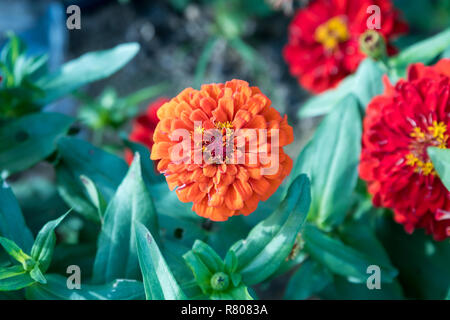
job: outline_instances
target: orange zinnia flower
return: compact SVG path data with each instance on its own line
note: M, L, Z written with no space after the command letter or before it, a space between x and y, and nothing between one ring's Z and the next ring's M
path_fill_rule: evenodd
M282 147L293 142L293 128L287 124L287 116L283 118L274 108L270 107L271 101L256 87L250 87L246 81L233 80L222 84L203 85L200 90L186 89L159 109L157 115L160 120L155 130L151 155L151 160L160 160L157 169L164 174L171 190L175 189L181 202L193 202L193 210L199 215L215 221L224 221L234 215L242 214L247 215L255 211L260 200L265 201L274 193L292 168L292 159L284 153ZM191 148L189 154L180 160L174 161L173 153L179 149L180 143ZM176 130L184 130L187 134L187 140L174 139ZM245 140L240 139L242 132L256 132L256 136L250 137L245 135ZM214 129L222 135L218 137L207 133ZM199 162L195 158L196 152L200 152L202 156ZM200 134L201 140L196 139Z

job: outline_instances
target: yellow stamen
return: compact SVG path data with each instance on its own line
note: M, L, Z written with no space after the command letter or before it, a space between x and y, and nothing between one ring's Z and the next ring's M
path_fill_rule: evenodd
M218 122L215 124L216 128L221 129L231 129L233 126L231 121L228 121L224 122Z
M415 166L415 165L418 161L419 159L412 154L411 153L406 156L406 164L410 166Z
M433 173L434 169L434 168L433 164L429 161L427 161L423 166L421 169L422 169L422 171L425 176L431 174L429 173Z
M425 135L425 133L423 133L420 127L414 127L412 132L410 134L411 137L416 138L424 139Z
M446 133L447 129L447 125L442 122L433 121L431 126L427 126L427 132L422 131L421 127L414 127L409 137L415 138L415 141L411 143L410 147L411 153L405 155L406 165L413 167L415 172L420 173L426 176L430 174L435 175L436 172L432 163L426 155L426 152L424 148L431 146L435 146L442 149L447 149L447 141L449 137ZM425 157L427 159L419 159Z
M320 25L315 31L314 37L316 41L320 43L328 50L332 50L336 49L341 42L348 40L350 36L349 31L347 25L345 21L342 17L335 17L330 19L326 22Z
M428 129L429 132L432 133L433 137L443 140L444 139L444 135L447 129L447 126L442 122L433 121L432 126L429 126Z

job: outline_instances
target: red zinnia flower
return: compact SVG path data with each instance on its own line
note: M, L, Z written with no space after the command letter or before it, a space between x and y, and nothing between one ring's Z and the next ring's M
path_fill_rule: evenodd
M377 30L384 36L389 54L395 53L394 49L388 42L392 37L406 31L408 26L398 19L399 14L394 8L390 0L314 0L307 7L298 11L289 27L289 38L283 52L285 59L289 65L291 74L297 77L301 85L316 94L335 86L344 78L355 71L365 56L359 49L359 38L367 29L367 21L370 16L366 11L371 4L379 6L381 13L381 29Z
M396 221L404 225L406 231L410 233L417 227L426 229L427 233L432 233L437 241L450 236L450 194L440 180L427 154L427 147L434 146L441 148L449 148L450 120L450 59L444 59L432 67L426 67L422 64L414 64L409 67L407 80L401 80L393 87L387 78L384 79L386 89L383 94L374 98L368 106L364 121L363 146L359 170L361 178L368 182L368 190L373 196L373 203L377 206L393 208Z
M134 120L132 130L129 136L129 140L140 143L146 146L150 149L153 145L153 134L156 127L159 121L157 114L157 110L165 103L170 100L163 97L149 104L145 113L140 115ZM133 157L133 153L127 149L125 152L125 159L128 164L131 164Z
M259 201L268 199L277 189L283 180L292 170L292 160L284 152L282 147L293 142L293 128L287 124L287 116L283 118L274 108L270 107L271 101L256 87L250 87L246 81L233 80L222 84L203 85L200 90L186 89L159 109L157 114L160 120L153 136L155 143L152 148L151 159L160 160L157 169L164 174L171 190L175 189L181 202L193 202L193 210L199 215L215 221L224 221L234 215L242 214L247 215L256 210ZM173 160L172 153L180 144L179 140L171 141L179 130L185 132L185 145L193 151L178 162ZM258 136L253 139L243 141L238 139L241 132L258 132ZM199 161L195 161L195 152L199 152L203 155ZM234 155L229 157L228 149L225 157L223 150L229 148ZM218 132L220 137L208 135L210 131ZM263 169L272 168L275 163L276 169L269 173ZM260 140L265 129L268 133L263 141ZM276 163L271 159L272 154L278 156ZM235 162L235 154L243 161ZM278 132L278 144L275 136L273 132ZM267 154L261 154L261 150L265 150ZM257 144L255 150L250 146ZM272 146L278 147L274 151ZM200 141L196 139L200 135Z

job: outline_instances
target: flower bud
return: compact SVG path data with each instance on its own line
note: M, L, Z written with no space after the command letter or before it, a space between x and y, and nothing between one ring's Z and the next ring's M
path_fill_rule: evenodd
M29 258L31 259L26 259L24 263L24 269L27 271L31 271L34 267L36 263L33 259Z
M229 285L229 277L226 273L222 272L216 272L212 277L210 281L213 290L218 291L223 291L227 289Z
M387 56L386 50L386 46L384 38L380 33L374 30L368 30L362 34L359 39L359 46L361 51L368 56L376 60L384 60Z

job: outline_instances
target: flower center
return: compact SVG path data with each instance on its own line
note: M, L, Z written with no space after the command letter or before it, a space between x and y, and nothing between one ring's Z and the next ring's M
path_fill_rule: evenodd
M230 146L234 131L232 123L229 121L224 122L215 122L215 131L210 131L206 130L202 127L195 127L196 132L203 134L203 138L201 142L201 149L205 154L205 160L210 163L220 164L227 163L231 160L227 156L227 150ZM217 152L219 149L223 153Z
M415 139L409 145L410 153L406 155L406 164L410 166L414 167L414 171L422 174L426 176L430 174L434 175L436 174L434 167L427 154L427 148L432 146L437 147L445 150L447 147L448 134L446 134L447 130L447 126L442 122L433 121L432 125L427 127L427 131L425 132L419 127L414 127L409 136Z
M326 22L320 25L315 31L315 40L320 43L328 50L334 50L338 47L339 43L346 41L350 37L348 28L344 18L340 17L333 17Z

